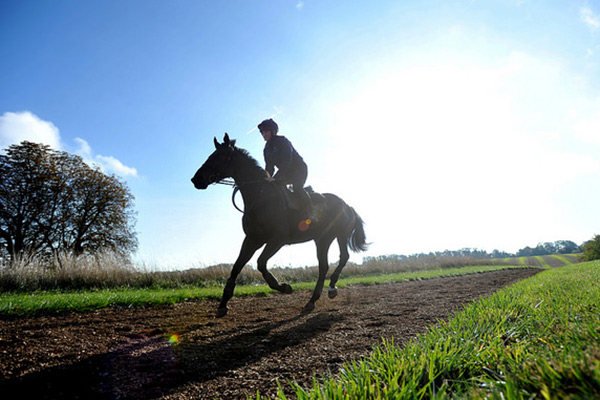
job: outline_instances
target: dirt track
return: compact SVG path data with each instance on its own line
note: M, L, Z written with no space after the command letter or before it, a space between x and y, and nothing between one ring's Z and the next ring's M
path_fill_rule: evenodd
M342 289L336 299L321 298L314 312L305 315L300 312L310 295L306 290L287 295L276 295L232 299L228 316L218 320L213 318L217 301L196 301L168 306L143 309L107 309L85 314L19 319L0 320L0 392L5 399L19 398L144 399L178 399L201 398L234 399L255 396L258 389L264 395L275 395L277 378L289 390L286 380L295 380L306 386L311 386L314 374L335 373L344 362L364 356L383 338L394 338L395 344L402 345L440 319L446 319L465 304L524 278L534 275L538 269L493 272L468 276L372 286L354 286Z

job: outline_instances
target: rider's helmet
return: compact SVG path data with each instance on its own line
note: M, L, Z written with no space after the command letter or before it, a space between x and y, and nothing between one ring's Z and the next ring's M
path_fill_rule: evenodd
M270 130L274 136L278 133L278 126L276 122L272 119L268 119L263 121L258 125L258 127L259 131L266 130Z

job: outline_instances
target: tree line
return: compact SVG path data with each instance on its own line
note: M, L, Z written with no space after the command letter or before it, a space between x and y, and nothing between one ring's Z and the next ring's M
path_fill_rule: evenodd
M88 166L79 156L52 149L46 145L26 141L9 147L0 156L0 258L11 261L18 257L35 257L45 259L55 256L59 253L69 253L75 255L105 251L126 255L137 249L133 203L134 198L127 186L116 177L105 174L97 167Z
M541 256L555 254L570 254L583 252L583 247L576 244L575 242L567 240L558 240L560 241L539 243L535 248L530 247L526 247L514 253L496 250L496 249L491 252L475 248L465 248L457 250L448 250L425 253L420 253L409 255L395 255L397 254L373 257L365 257L365 261L372 260L395 260L399 261L425 257L468 257L478 259L500 259L513 257L534 256Z
M554 242L548 242L540 243L534 248L529 247L529 246L519 250L514 256L520 257L525 256L539 256L555 254L567 254L580 253L583 251L581 246L578 245L572 241L566 240L561 240Z

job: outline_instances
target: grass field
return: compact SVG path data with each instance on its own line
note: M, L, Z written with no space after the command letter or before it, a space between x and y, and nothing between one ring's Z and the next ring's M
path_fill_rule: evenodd
M131 289L153 289L157 288L172 289L193 287L207 287L225 285L233 265L221 264L207 267L173 271L149 268L144 265L133 265L128 261L110 254L97 254L99 255L74 257L62 256L49 263L26 259L4 265L0 262L0 292L71 291L126 288ZM432 256L418 256L408 257L402 260L379 259L366 261L362 264L348 263L342 272L341 277L376 275L429 270L448 269L469 266L507 264L493 260L483 260L466 257ZM271 266L270 270L277 278L289 283L314 282L318 274L318 267L312 266L294 268ZM256 268L246 266L237 279L237 284L250 285L265 283L261 274Z
M296 387L297 399L439 399L454 398L519 399L600 399L600 260L550 269L477 302L467 307L448 322L443 321L402 348L389 341L377 347L369 358L345 366L338 375L308 389ZM280 399L286 399L285 395L280 392Z
M194 299L220 298L222 294L222 286L200 287L188 286L176 288L150 288L146 289L126 288L68 291L64 292L55 291L15 292L4 293L0 298L0 316L21 316L51 314L66 312L83 312L110 306L132 307L137 306L150 306L174 303ZM470 266L459 268L446 268L442 269L348 277L339 280L337 286L342 287L354 284L374 284L461 275L513 268L529 268L526 266ZM266 284L258 285L238 285L235 292L236 296L267 294L273 292ZM292 286L294 290L310 290L314 289L315 281L294 283Z
M21 267L0 269L0 315L24 316L68 312L82 312L110 306L148 306L173 303L194 299L219 298L222 293L222 288L230 272L231 265L219 265L201 269L168 272L142 271L123 264L121 260L106 255L88 259L62 260L59 267L49 268L44 266L26 265ZM412 258L402 261L372 261L359 265L353 264L346 266L338 283L339 288L351 284L371 284L459 275L500 269L529 267L546 268L578 262L579 258L574 255L558 256L524 257L495 260L478 260L462 257L424 257ZM271 268L274 275L284 282L291 283L295 290L313 289L317 274L317 267L300 268ZM239 277L235 295L265 294L272 291L265 285L261 273L247 266Z
M407 399L478 398L501 399L577 399L600 398L600 261L580 263L577 256L561 255L557 256L525 257L502 260L504 265L471 265L451 267L456 261L429 260L424 264L351 266L344 278L338 282L339 287L356 284L373 284L479 273L510 268L544 268L539 275L502 290L490 297L471 304L449 321L440 322L402 348L389 341L377 346L370 357L345 365L343 369L323 383L310 388L294 387L298 399ZM119 269L107 278L114 287L88 287L89 282L103 282L98 271L79 289L26 290L27 285L37 285L40 278L35 270L29 278L12 274L7 279L22 279L26 284L20 290L4 291L0 297L0 316L7 318L73 312L84 312L104 307L129 307L161 305L194 299L219 298L222 292L222 284L216 284L227 275L228 266L206 271L214 277L207 281L177 273L168 276L174 280L149 281L148 287L130 287L131 279L149 279L142 273ZM316 274L311 268L300 270L276 269L283 280L290 279L295 290L313 289ZM272 291L264 284L254 284L261 278L251 270L245 284L236 288L236 296L266 294ZM63 279L77 281L82 276L66 274ZM43 273L41 279L47 283L53 275ZM280 381L281 386L294 383Z

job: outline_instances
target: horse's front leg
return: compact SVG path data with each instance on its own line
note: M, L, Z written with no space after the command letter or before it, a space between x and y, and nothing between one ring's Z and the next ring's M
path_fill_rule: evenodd
M287 294L292 293L292 289L290 285L285 283L281 285L274 276L268 271L267 266L267 261L275 254L280 250L283 244L276 242L267 242L265 248L259 257L257 261L257 268L262 274L269 287L273 289Z
M323 242L317 242L317 253L319 264L319 274L318 279L311 298L307 304L305 305L304 310L308 312L312 311L315 307L315 303L320 297L322 293L327 272L329 267L328 262L328 250L332 240L328 240Z
M228 311L227 304L233 295L237 277L243 268L254 254L265 242L256 241L246 237L243 243L238 257L233 267L229 278L225 286L222 297L221 302L217 311L216 316L218 318L225 316Z

